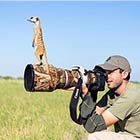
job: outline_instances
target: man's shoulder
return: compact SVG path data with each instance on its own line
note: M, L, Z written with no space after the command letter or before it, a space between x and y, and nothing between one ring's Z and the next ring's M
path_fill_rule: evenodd
M131 96L136 98L139 97L140 97L140 84L139 83L129 82L124 93L124 95L128 96L132 97Z

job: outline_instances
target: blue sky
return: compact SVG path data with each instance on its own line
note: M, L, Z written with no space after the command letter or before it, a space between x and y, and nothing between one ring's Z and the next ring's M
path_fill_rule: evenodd
M27 2L29 1L19 2L20 1L14 2L2 2L1 0L0 5L0 51L0 58L1 62L0 71L0 75L5 76L23 77L25 68L27 64L33 64L37 62L34 54L34 50L31 45L32 38L33 32L33 24L26 21L31 16L36 16L40 17L43 34L44 43L47 51L48 59L49 63L55 65L53 66L60 67L66 69L70 69L74 65L81 65L87 69L92 69L96 64L100 64L104 62L107 57L111 55L122 55L126 57L130 62L132 69L131 80L140 81L140 63L139 59L140 51L140 1L134 2L121 2L102 1L98 2L94 1L88 1L90 2L82 1L83 2L77 1L78 2L72 1L68 2L64 1L63 2L57 1L56 2L46 1L39 2L35 1Z

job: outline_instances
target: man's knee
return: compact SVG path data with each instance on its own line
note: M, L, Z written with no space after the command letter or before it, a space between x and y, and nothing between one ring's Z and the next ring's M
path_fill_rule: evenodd
M103 138L100 139L97 135L99 135L97 134L102 132L95 132L88 135L88 140L103 140Z
M89 134L88 139L89 140L117 140L121 139L126 140L138 140L138 138L136 138L133 136L128 135L124 134L117 133L108 131L99 131L101 132L96 132Z

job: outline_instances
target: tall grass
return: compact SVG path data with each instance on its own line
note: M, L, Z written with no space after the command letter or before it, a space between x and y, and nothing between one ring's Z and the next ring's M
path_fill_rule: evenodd
M72 91L57 90L53 92L41 92L35 93L26 92L23 86L23 80L2 79L1 77L0 82L0 140L85 140L87 135L87 134L83 127L76 124L71 120L69 113L69 104L71 96Z

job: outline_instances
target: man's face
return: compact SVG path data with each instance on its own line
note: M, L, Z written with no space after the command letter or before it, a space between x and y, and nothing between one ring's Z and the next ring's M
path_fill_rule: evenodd
M118 69L111 71L107 70L106 73L106 80L108 87L108 88L112 89L116 89L122 84L124 76L123 78L123 72L120 72L120 69Z

